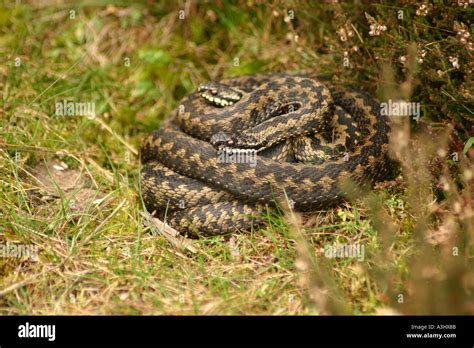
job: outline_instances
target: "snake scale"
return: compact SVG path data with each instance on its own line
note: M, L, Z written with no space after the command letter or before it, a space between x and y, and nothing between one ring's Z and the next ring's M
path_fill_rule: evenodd
M390 168L388 153L389 120L380 115L380 104L366 92L336 85L309 75L274 73L242 76L204 84L183 99L177 110L146 138L141 148L141 188L145 207L183 234L207 236L247 230L263 222L262 214L269 207L275 207L285 200L297 211L309 211L326 208L339 202L345 196L341 185L349 178L358 186L371 185L385 178Z

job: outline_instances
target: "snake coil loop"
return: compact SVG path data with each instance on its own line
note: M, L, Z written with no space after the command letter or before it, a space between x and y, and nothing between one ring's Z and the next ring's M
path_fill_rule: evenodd
M144 141L141 152L143 166L141 175L142 193L146 207L179 231L191 235L213 235L248 229L254 224L263 223L260 214L267 206L273 206L286 197L292 201L296 210L303 211L326 208L340 201L344 195L340 185L349 178L358 185L372 184L384 178L389 171L388 144L389 123L387 117L381 117L379 102L364 92L329 84L311 76L283 74L250 75L201 85L198 90L185 97L177 111Z

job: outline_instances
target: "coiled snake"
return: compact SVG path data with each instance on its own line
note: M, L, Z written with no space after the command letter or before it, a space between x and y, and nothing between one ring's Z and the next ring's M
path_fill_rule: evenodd
M245 230L262 222L261 214L265 207L274 206L285 200L297 211L308 211L328 207L342 200L344 193L340 185L349 178L358 185L372 184L384 178L389 170L388 143L389 124L387 118L380 116L380 103L364 92L329 84L307 75L282 74L251 75L203 84L194 92L185 97L172 117L168 119L143 142L141 150L142 164L141 183L143 199L148 210L154 211L170 225L182 233L193 235L213 235Z

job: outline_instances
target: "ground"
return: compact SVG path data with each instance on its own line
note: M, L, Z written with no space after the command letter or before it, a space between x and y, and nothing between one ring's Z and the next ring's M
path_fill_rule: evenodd
M136 5L87 1L76 4L45 1L40 5L8 1L0 5L0 85L2 91L0 145L0 314L474 314L472 142L473 101L472 94L473 47L472 30L473 6L466 1L429 5L409 1L372 3L275 1L158 2L148 1ZM395 120L391 148L400 168L391 180L339 206L306 216L290 213L268 213L268 226L247 233L189 241L167 238L146 224L139 189L139 143L176 108L181 98L205 81L251 73L275 71L309 71L326 75L339 82L363 88L383 100L402 100L420 103L420 117L400 117ZM354 245L364 249L363 257L328 257L332 247ZM83 112L68 112L68 102L85 103Z

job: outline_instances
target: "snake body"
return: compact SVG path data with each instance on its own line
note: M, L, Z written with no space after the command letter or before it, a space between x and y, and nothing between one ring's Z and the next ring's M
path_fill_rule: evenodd
M388 144L389 121L380 115L380 104L368 93L323 82L312 76L281 74L248 75L205 84L184 98L176 111L161 126L145 139L141 149L142 167L141 182L143 199L148 210L155 212L170 225L182 233L190 235L213 235L245 230L262 223L261 212L286 200L296 211L309 211L328 207L337 203L344 197L343 185L349 178L358 186L371 185L385 177L389 171Z

